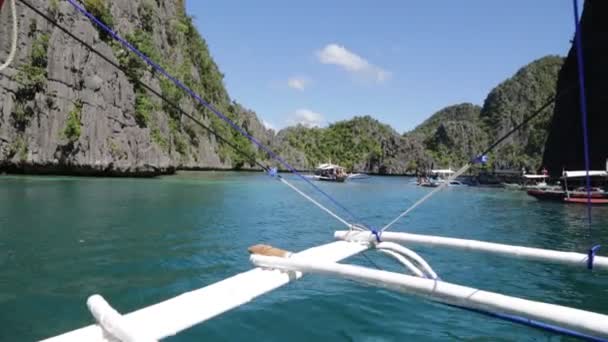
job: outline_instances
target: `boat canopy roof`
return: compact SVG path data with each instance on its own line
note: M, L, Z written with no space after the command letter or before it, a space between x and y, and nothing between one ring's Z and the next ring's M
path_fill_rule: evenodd
M329 163L323 163L325 164L321 164L316 168L319 170L340 169L344 168L342 167L341 166Z
M432 172L430 173L439 174L452 174L456 172L450 169L435 169L430 171Z
M536 174L526 174L525 173L524 178L531 179L543 179L548 178L548 175Z
M564 171L563 174L563 178L575 178L586 177L587 173L587 171L582 170L584 171ZM608 173L607 171L599 170L590 170L589 172L589 176L592 177L608 177Z

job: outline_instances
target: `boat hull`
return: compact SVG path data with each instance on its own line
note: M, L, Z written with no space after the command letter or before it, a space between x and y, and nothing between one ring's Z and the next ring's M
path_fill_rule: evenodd
M593 198L593 197L589 199L585 197L572 197L568 198L564 198L564 202L569 203L581 204L585 204L589 203L595 205L608 205L608 198L596 198L598 197Z
M544 200L557 201L566 203L585 204L589 203L595 205L608 205L608 196L604 193L590 193L590 199L588 200L586 193L580 192L570 192L568 197L564 191L548 190L540 190L527 190L528 195L532 196L540 200Z
M319 177L318 176L317 180L322 181L331 182L335 182L342 183L346 181L347 177L332 177L334 178L328 177L321 177L323 176Z
M563 191L551 191L535 189L527 190L527 194L536 198L540 200L561 201L565 198L565 192Z

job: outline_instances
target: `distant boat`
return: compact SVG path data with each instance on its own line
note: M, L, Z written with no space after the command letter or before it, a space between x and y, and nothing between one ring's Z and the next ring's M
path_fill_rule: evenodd
M344 182L348 179L349 175L346 173L344 168L338 165L330 163L325 163L319 165L315 170L313 178L320 181L339 182Z
M521 183L500 183L504 188L512 190L545 190L550 188L554 190L560 189L561 187L553 185L550 185L546 182L549 176L544 174L524 174L523 179Z
M562 188L551 187L528 189L527 194L541 200L545 200L558 201L566 203L580 203L584 204L588 203L599 205L608 204L608 192L600 186L591 186L588 193L586 186L581 186L570 188L568 184L568 179L571 183L580 183L587 175L587 171L564 171L562 178L564 182ZM608 171L589 171L589 176L595 178L595 183L599 182L603 179L603 185L604 187L607 179L608 181Z
M465 186L467 185L457 180L449 180L450 176L456 172L450 169L434 169L430 171L432 176L430 179L425 177L421 178L418 183L419 186L428 187L437 187L447 182L450 182L446 185L451 186Z

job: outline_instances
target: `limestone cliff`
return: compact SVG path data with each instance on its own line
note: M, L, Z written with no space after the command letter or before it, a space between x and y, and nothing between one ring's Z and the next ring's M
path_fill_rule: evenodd
M564 61L562 57L556 56L547 56L530 63L516 72L514 76L502 82L498 86L491 90L484 102L480 115L483 124L483 128L488 134L490 140L494 140L502 136L547 102L554 95L559 71ZM529 123L517 131L506 140L492 153L491 158L495 167L501 169L512 169L519 170L523 165L530 170L540 169L542 156L548 133L548 128L552 118L553 105L551 106Z
M419 169L428 168L431 164L431 159L424 151L422 144L418 140L408 137L403 137L392 128L368 116L364 116L334 123L325 128L307 128L302 126L290 127L279 131L276 138L277 149L286 159L298 168L307 169L313 169L317 164L330 161L337 163L355 171L382 174L401 174L412 173Z
M601 0L587 0L584 7L581 24L587 98L589 138L591 168L605 170L608 156L608 116L606 112L608 105L608 52L608 2ZM579 170L584 169L583 137L581 115L579 102L580 98L578 86L577 61L575 46L571 47L565 63L559 74L557 92L561 95L556 103L552 122L543 160L552 175L561 175L562 170Z
M64 1L28 0L35 6L79 37L125 68L127 73L119 71L18 2L19 23L19 46L17 58L10 68L0 75L0 171L117 175L152 175L172 172L178 168L245 168L250 166L246 160L219 142L210 134L134 82L137 78L151 85L157 91L249 152L256 152L249 143L167 81L156 75L145 65L122 49ZM223 76L211 57L206 44L185 12L183 1L139 0L84 0L87 9L110 25L140 49L261 140L269 142L272 136L259 121L255 114L232 101L223 86ZM9 38L10 28L6 10L0 19L0 36ZM10 42L0 38L0 59L7 55Z
M481 152L487 144L488 136L481 126L480 115L481 107L468 103L464 103L443 108L406 135L421 142L424 146L426 153L432 157L434 162L437 167L452 167L456 168L470 160L474 156Z

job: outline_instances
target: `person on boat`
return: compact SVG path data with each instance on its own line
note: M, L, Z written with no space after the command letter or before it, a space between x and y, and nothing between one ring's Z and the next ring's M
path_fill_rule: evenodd
M548 169L547 171L546 167L543 166L542 171L541 170L542 175L547 176L548 176Z

